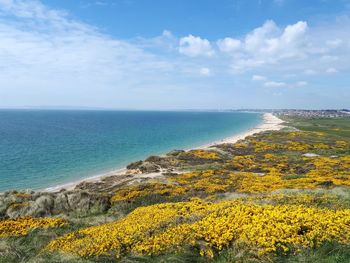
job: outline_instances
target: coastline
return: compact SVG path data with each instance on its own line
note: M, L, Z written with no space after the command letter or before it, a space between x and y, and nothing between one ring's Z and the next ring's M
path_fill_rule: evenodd
M246 131L223 139L212 142L202 146L193 148L194 149L205 149L217 144L228 143L235 143L238 141L243 139L256 133L272 130L279 130L286 126L281 124L285 122L283 121L271 113L264 113L263 115L263 119L262 123L257 126Z
M211 142L207 144L197 147L193 147L190 149L205 149L213 146L217 144L230 143L236 143L236 142L254 134L266 131L279 130L286 126L282 125L285 122L283 121L271 113L263 113L263 119L262 123L257 126L246 131L223 139ZM118 169L106 173L100 174L93 176L70 182L55 186L42 189L39 191L50 192L58 192L64 189L67 190L73 190L77 185L81 183L86 182L92 183L101 181L103 179L114 176L121 176L126 174L127 170L126 167ZM147 174L150 177L155 175L153 174ZM189 148L185 150L190 150Z

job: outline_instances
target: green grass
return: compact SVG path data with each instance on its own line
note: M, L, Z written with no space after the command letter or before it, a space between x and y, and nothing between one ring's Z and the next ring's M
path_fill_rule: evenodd
M43 229L35 229L25 236L1 238L0 241L0 263L32 263L30 262L37 263L55 262L80 263L86 263L92 261L86 261L82 259L78 259L69 255L65 256L60 255L56 253L43 253L42 251L45 246L52 240L62 235L76 230L88 225L78 223L76 224L71 223L61 228Z
M284 256L276 257L273 262L288 263L315 263L313 262L322 263L350 263L350 247L332 242L328 242L330 243L325 243L321 246L315 249L305 249L296 255L291 255L287 257Z
M308 119L297 117L282 117L282 119L286 121L296 128L303 131L310 131L323 132L329 135L334 136L350 139L350 118L326 118Z

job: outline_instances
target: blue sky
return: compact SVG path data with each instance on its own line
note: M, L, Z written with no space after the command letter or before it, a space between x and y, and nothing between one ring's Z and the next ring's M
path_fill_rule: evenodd
M0 108L34 106L98 107L122 109L177 109L274 108L350 108L350 0L310 0L306 1L292 0L168 0L113 0L75 0L0 0Z

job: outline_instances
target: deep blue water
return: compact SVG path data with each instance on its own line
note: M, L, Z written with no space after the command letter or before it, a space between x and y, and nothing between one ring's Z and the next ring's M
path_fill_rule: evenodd
M0 191L12 189L39 189L65 183L123 167L132 161L144 158L152 154L160 154L175 149L190 148L239 133L255 126L261 121L261 114L220 112L169 112L135 111L80 111L26 110L0 110Z

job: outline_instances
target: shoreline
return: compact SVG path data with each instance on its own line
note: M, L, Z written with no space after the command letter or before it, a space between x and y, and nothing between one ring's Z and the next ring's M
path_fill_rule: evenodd
M189 148L185 150L198 149L205 149L213 146L218 144L229 143L236 143L236 142L254 134L266 131L279 130L286 126L282 125L283 121L271 113L263 113L262 121L259 125L244 132L219 140L211 142L201 146ZM98 182L105 178L113 176L121 176L126 174L127 169L128 168L124 167L119 169L113 170L109 172L89 177L74 181L51 187L41 189L38 191L51 192L58 192L64 189L67 190L72 190L79 184L83 182L87 182L91 183Z
M209 143L199 147L191 148L194 149L205 149L217 144L228 143L235 143L240 140L244 139L249 136L253 135L253 134L266 131L279 130L286 126L281 124L285 122L283 121L271 113L263 113L263 121L259 125L248 130L226 138Z

